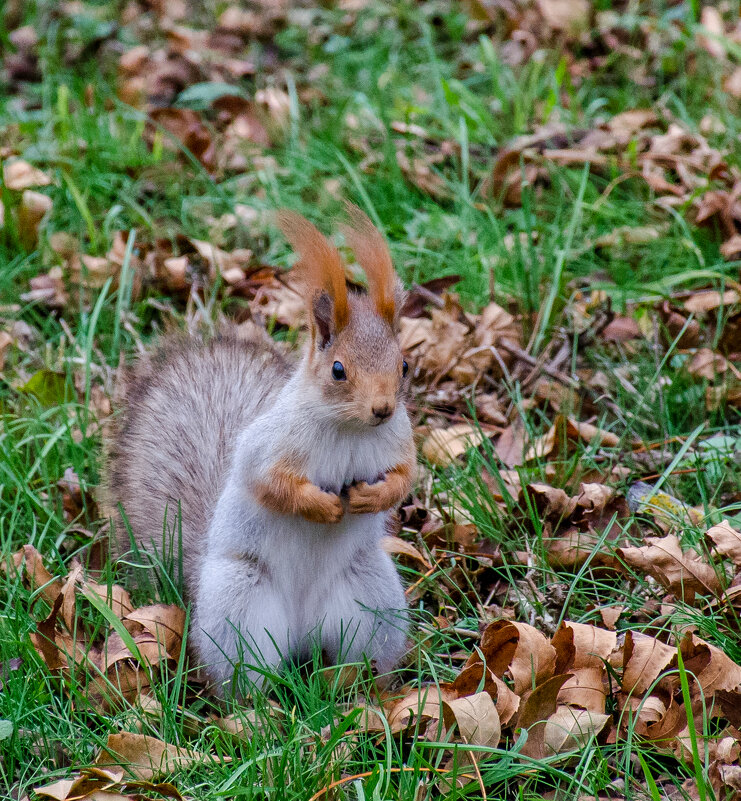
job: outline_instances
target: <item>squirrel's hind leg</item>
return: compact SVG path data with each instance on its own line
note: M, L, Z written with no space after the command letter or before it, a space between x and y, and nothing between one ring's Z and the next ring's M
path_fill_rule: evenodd
M273 587L266 572L258 562L250 558L221 556L217 558L207 558L202 566L195 606L192 639L199 664L203 666L220 694L244 695L250 684L260 686L265 683L265 673L274 673L289 650L288 632L289 620L282 600Z
M366 658L374 662L379 673L385 673L393 669L405 651L409 623L404 592L399 576L390 557L379 548L359 554L336 582L327 595L321 625L322 649L334 663L361 662Z

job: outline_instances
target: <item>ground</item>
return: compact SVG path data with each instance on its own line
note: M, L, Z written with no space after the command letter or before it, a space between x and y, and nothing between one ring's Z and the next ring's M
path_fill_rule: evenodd
M738 420L741 403L741 146L741 31L738 2L507 0L217 4L174 0L87 3L9 0L0 13L0 157L2 161L0 256L0 750L0 783L11 798L247 797L292 799L735 798L741 789L739 598L741 559ZM115 414L114 393L124 367L169 328L209 329L225 318L265 329L289 350L303 339L302 303L292 288L291 252L275 224L274 211L285 206L306 215L339 244L344 198L358 204L384 233L409 294L401 323L421 469L387 545L399 564L415 624L408 654L384 690L369 676L287 668L244 704L222 703L208 693L181 645L190 619L177 586L156 575L139 586L106 549L107 525L98 506L103 437Z

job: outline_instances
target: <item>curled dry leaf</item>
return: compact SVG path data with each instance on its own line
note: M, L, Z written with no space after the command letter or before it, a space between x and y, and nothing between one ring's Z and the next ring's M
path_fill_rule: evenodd
M420 563L424 568L428 569L432 567L429 561L415 546L399 537L385 536L381 539L380 546L387 553L391 555L404 555Z
M392 733L398 733L418 723L434 723L442 720L443 715L442 706L444 700L454 700L456 696L455 692L431 685L425 687L413 689L403 698L392 704L387 712L387 721Z
M165 107L152 110L150 116L155 126L159 126L180 142L203 166L207 170L213 170L216 165L216 155L215 148L210 131L203 122L200 115L192 109ZM155 133L149 132L152 139Z
M669 665L675 657L677 650L648 635L628 631L626 635L623 653L623 664L622 689L623 693L635 695L639 697L645 694L648 689L658 677Z
M52 605L61 592L62 584L58 578L54 578L44 565L41 555L33 545L26 544L11 557L15 572L20 572L24 580L32 590L41 589L42 596ZM4 570L8 571L8 564Z
M267 320L274 320L280 324L294 330L302 327L307 319L303 294L298 287L293 285L290 276L285 280L279 280L274 277L260 286L251 305L252 310Z
M524 739L524 743L521 747L522 753L536 759L542 759L552 754L552 750L546 745L545 736L546 721L555 713L557 706L557 699L562 687L569 678L569 674L565 675L552 676L545 681L523 695L516 726L521 730L517 743Z
M169 656L177 660L179 656L183 638L186 616L185 610L175 605L156 604L138 608L126 614L126 620L138 623L155 638Z
M18 232L25 247L30 250L36 246L38 240L40 225L45 215L51 210L53 205L52 200L49 196L32 190L24 190L21 200L17 210L17 220Z
M214 280L219 274L227 284L233 284L244 279L244 269L252 259L252 251L245 249L239 249L229 252L223 250L208 242L195 239L189 239L196 250L208 265L209 271L209 279Z
M594 442L601 447L618 447L620 440L619 436L590 424L581 422L559 414L547 432L533 441L523 458L524 462L547 458L553 455L558 455L559 450L564 446L571 448L574 443L581 442L586 444Z
M705 313L723 307L728 307L737 304L740 299L739 291L732 289L722 292L712 290L695 293L684 302L684 308L688 311L697 314Z
M727 371L729 367L729 363L727 359L720 354L714 353L710 348L701 348L694 354L687 366L688 372L694 376L712 381Z
M737 692L741 691L741 667L732 661L725 653L715 646L701 639L689 631L682 640L680 645L686 669L694 678L702 691L704 698L709 698L718 691Z
M134 609L129 593L121 586L116 584L108 585L99 584L90 580L83 582L83 594L91 593L97 596L107 604L118 618L122 619L130 612Z
M570 706L559 705L554 713L549 717L544 726L543 737L544 749L552 754L575 750L585 745L593 737L597 736L606 726L611 719L611 715L582 709L575 709Z
M640 547L623 547L617 549L617 554L627 565L640 572L652 576L673 594L692 602L696 593L717 595L721 589L720 581L714 568L693 551L683 551L678 538L671 534L664 537L651 537L646 539L647 544Z
M424 441L421 448L422 454L430 463L440 467L446 467L472 447L476 447L484 441L484 434L482 430L466 423L458 423L445 428L433 430Z
M211 757L203 753L181 748L153 737L129 732L122 732L115 734L110 734L106 744L96 759L96 765L107 768L118 766L123 767L127 774L145 781L150 781L156 777L172 773L196 763L207 762Z
M706 537L712 541L715 551L720 554L729 558L733 561L734 565L741 566L741 533L732 527L728 521L723 521L719 524L711 527L706 533Z
M587 667L597 667L602 668L616 647L617 637L616 633L612 632L587 624L564 621L559 627L551 641L557 655L555 669L556 673L563 673L569 670Z
M617 622L624 610L623 606L617 605L619 606L600 607L598 610L603 623L606 629L610 631L615 631Z
M457 734L465 743L493 747L498 746L501 736L501 726L499 716L495 705L489 693L481 692L473 695L442 702L444 726L449 730L457 724ZM475 751L470 754L475 758Z
M670 688L661 685L653 689L651 694L642 698L635 696L624 700L622 710L630 709L635 716L635 724L636 732L647 739L660 743L665 747L672 739L678 735L687 722L683 707L677 703Z
M46 186L52 184L52 179L45 173L22 159L6 160L3 165L3 182L7 189L18 191L29 189L33 187Z
M222 731L249 742L257 733L262 734L275 729L282 731L283 722L285 715L284 710L275 701L269 701L267 710L269 722L266 718L264 709L259 712L254 709L242 709L222 718L213 718L211 722ZM360 720L359 727L366 731L385 731L380 718L380 713L371 707L363 707L365 717Z
M570 676L561 688L557 699L559 703L600 714L605 712L607 692L606 681L606 673L604 666L588 666L571 670Z
M607 693L607 678L605 665L610 655L615 649L617 637L615 633L586 624L563 622L556 632L551 642L557 653L555 669L557 674L570 673L571 677L565 682L558 696L559 703L577 707L597 713L604 713Z
M520 695L527 689L540 683L553 674L556 658L555 650L542 633L528 624L504 620L500 620L489 624L483 632L478 650L472 653L456 681L451 685L462 689L464 682L470 682L476 678L480 681L484 674L484 659L487 668L500 679L507 673L512 677L514 693Z
M40 796L55 799L55 801L70 801L80 799L109 799L113 801L120 798L127 799L131 796L123 796L113 791L120 786L124 773L122 768L114 768L107 770L92 767L83 771L74 778L60 780L48 785L33 789L35 793Z

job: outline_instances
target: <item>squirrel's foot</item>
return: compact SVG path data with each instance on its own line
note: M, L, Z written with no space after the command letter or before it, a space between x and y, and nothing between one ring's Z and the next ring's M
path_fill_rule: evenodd
M354 484L348 489L349 511L354 514L378 513L392 509L404 499L410 490L413 463L402 463L390 470L377 481L371 484L363 481Z
M312 484L308 483L303 486L302 497L299 506L299 514L310 522L330 524L337 523L343 518L344 508L340 497L333 493L324 491Z
M372 484L364 482L359 482L351 486L348 491L349 511L354 514L378 513L392 508L398 501L388 483L385 479Z

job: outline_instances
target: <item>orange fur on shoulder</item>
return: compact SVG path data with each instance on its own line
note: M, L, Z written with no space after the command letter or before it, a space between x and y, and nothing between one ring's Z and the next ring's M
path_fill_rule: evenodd
M284 209L278 213L277 221L281 229L300 259L296 267L301 279L311 294L325 290L333 300L333 313L336 330L341 330L347 325L349 318L349 310L345 272L339 252L314 225L298 213Z
M385 238L363 211L353 204L346 202L345 206L350 219L350 224L342 228L348 244L352 249L358 262L365 272L368 280L369 292L379 315L388 321L390 325L394 325L396 310L396 287L398 279L394 270L390 252Z

